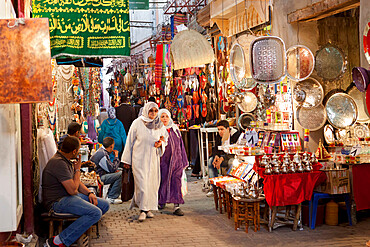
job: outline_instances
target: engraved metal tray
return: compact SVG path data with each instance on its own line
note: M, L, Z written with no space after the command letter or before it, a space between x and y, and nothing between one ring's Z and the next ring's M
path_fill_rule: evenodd
M303 128L308 129L312 131L314 131L318 130L324 126L327 119L326 114L325 107L321 104L317 106L318 107L310 108L298 107L296 111L296 118L299 124Z
M328 121L336 128L340 129L344 129L345 127L353 125L357 121L358 112L356 103L352 97L347 94L343 93L336 93L330 97L326 103L325 109L326 109Z

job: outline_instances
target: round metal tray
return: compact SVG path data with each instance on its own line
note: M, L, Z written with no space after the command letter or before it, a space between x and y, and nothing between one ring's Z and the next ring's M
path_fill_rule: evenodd
M310 108L298 107L296 111L296 118L299 124L302 128L309 129L310 131L314 131L318 130L324 126L327 119L326 114L325 107L321 104L314 108Z
M353 125L357 121L358 112L356 103L350 95L343 93L336 93L330 97L326 103L325 107L327 115L328 121L336 128L340 129L344 129L345 127Z

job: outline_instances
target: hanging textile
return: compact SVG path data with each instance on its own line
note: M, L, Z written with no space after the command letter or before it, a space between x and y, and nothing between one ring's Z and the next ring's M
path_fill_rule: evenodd
M51 53L53 58L62 56L81 57L121 57L130 56L130 38L129 15L129 7L128 0L110 1L53 1L33 0L32 8L33 18L49 18L50 41Z
M159 94L160 94L160 90L162 82L163 60L163 44L158 44L160 45L157 45L156 53L155 70L155 77L156 93Z

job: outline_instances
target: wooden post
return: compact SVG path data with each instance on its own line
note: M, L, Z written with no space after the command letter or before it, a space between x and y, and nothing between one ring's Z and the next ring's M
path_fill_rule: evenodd
M22 175L23 185L23 200L24 222L24 231L27 233L34 233L34 209L33 186L33 180L32 157L32 104L20 104L21 122L21 129L22 165L23 171Z

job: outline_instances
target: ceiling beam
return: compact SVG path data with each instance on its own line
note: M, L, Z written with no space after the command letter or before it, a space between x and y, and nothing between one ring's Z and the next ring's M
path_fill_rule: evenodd
M288 23L293 23L302 21L303 22L314 21L346 11L360 6L360 0L324 0L319 2L318 2L301 9L295 11L288 14L287 19L288 17Z

